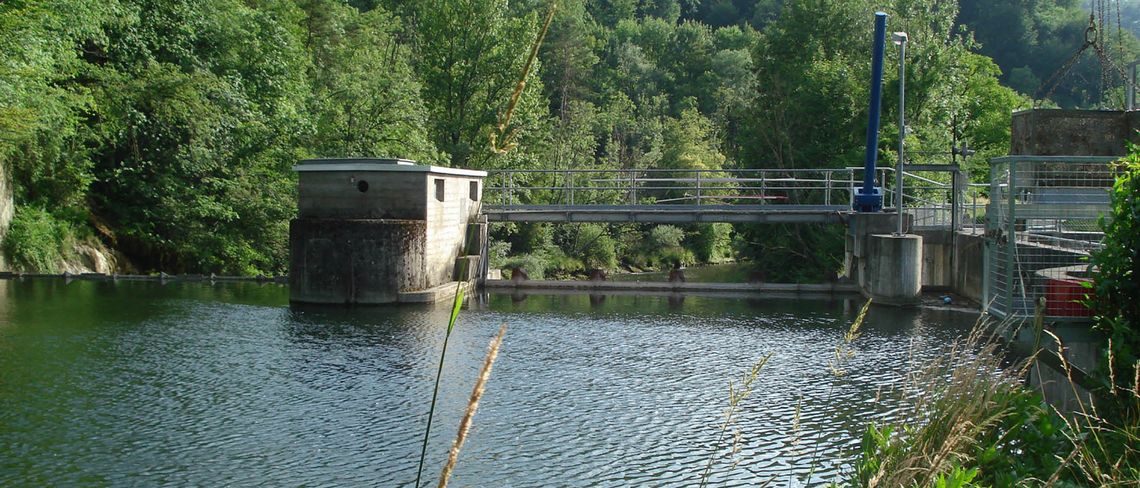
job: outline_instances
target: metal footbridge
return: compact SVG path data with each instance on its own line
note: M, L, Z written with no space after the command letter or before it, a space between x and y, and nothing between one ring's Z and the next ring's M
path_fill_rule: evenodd
M491 222L570 222L678 224L685 223L842 223L851 212L855 187L862 182L864 168L827 169L741 169L727 170L617 169L515 170L491 171L486 184L483 212ZM916 220L949 220L952 178L926 177L910 171L906 175L913 189L904 197L908 213L915 214ZM878 181L891 182L893 168L879 168ZM940 165L926 170L956 173L957 167ZM886 206L894 206L894 193L886 189ZM934 189L920 193L917 188Z

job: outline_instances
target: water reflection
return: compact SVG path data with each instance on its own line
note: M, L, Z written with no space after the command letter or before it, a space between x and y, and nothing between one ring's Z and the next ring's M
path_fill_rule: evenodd
M284 287L192 284L0 283L0 463L0 485L153 484L210 485L348 485L409 486L413 479L434 376L451 305L399 307L288 307ZM899 382L908 363L926 361L973 322L971 317L936 311L873 309L844 380L826 373L830 352L862 303L859 299L804 301L765 298L727 299L694 295L644 296L596 295L492 295L462 314L449 345L428 466L440 467L490 337L503 322L511 327L456 473L456 486L577 486L686 485L699 478L727 400L726 384L764 354L774 354L741 413L741 466L720 465L714 477L715 485L748 486L808 473L811 446L821 446L816 482L829 481L856 446L865 423L898 415L898 407L875 396ZM801 430L792 432L795 405L802 404Z

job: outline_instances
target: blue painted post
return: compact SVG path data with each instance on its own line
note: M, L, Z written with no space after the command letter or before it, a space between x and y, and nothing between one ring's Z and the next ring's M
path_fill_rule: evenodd
M862 212L874 212L881 211L882 207L883 197L881 189L874 187L874 175L876 166L882 91L883 64L885 48L886 26L887 14L883 12L875 12L875 34L873 51L869 119L866 140L864 177L863 186L856 189L855 202L855 210Z

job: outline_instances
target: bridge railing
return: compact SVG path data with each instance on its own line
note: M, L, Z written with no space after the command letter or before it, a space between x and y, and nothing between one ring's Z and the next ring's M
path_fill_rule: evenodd
M493 205L515 206L536 205L637 205L641 204L708 205L751 205L778 204L848 206L852 203L852 187L862 180L855 177L862 168L839 168L835 169L739 169L717 170L689 169L621 169L513 170L491 171L485 187L486 202Z
M912 215L914 228L978 229L982 228L987 202L988 184L970 184L957 165L908 165L903 173L903 194L901 199L904 212ZM884 182L885 208L893 209L898 198L895 182L895 168L881 168L883 173L878 181Z
M830 169L576 169L554 170L503 170L490 172L485 190L487 204L503 206L682 205L709 206L786 204L795 205L851 206L854 187L862 183L862 167ZM904 190L901 199L895 188L894 167L876 168L876 182L884 188L884 207L891 210L901 201L905 212L912 214L915 228L967 228L980 226L987 202L984 196L987 185L969 185L955 165L908 165L903 174Z

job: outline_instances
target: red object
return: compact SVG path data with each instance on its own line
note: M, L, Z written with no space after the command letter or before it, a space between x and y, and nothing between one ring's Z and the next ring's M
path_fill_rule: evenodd
M1082 303L1086 294L1091 297L1093 292L1092 288L1085 288L1082 284L1085 280L1069 278L1071 279L1049 279L1046 285L1046 315L1052 316L1075 317L1091 317L1094 312Z

